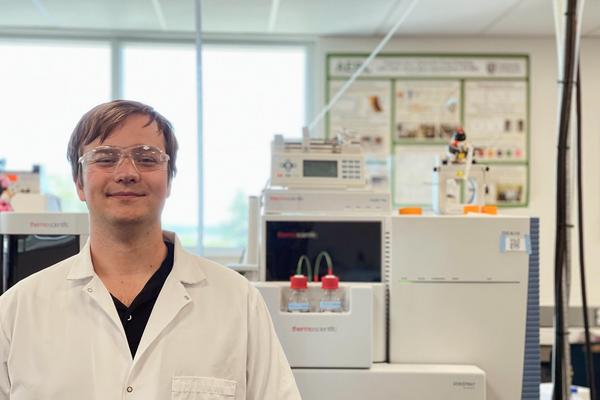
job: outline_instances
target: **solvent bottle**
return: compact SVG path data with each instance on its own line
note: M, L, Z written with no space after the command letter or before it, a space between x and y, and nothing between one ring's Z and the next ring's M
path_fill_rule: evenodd
M291 287L290 294L288 298L287 310L290 312L310 312L310 305L307 290L307 277L298 273L297 275L293 275L290 279Z
M327 274L322 279L322 292L319 307L320 312L342 312L342 302L341 295L339 289L339 280L337 276L331 274Z

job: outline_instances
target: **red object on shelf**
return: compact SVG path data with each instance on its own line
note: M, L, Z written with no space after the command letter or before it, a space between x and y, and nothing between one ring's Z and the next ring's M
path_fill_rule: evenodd
M301 274L297 274L290 277L291 288L296 290L301 289L306 289L308 280L307 277Z
M323 276L322 281L321 279L322 285L322 289L331 290L338 289L339 287L339 279L337 276L330 274Z

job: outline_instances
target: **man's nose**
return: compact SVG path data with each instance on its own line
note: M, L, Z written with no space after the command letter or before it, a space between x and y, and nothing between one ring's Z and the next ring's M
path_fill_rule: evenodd
M116 182L125 183L130 183L139 181L140 177L139 171L137 169L133 160L130 156L124 156L116 167L114 173L114 178Z

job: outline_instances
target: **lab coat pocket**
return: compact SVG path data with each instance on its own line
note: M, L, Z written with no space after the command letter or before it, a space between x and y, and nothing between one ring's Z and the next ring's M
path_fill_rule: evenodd
M236 385L235 381L210 377L182 376L175 376L172 381L172 400L230 400L235 398Z

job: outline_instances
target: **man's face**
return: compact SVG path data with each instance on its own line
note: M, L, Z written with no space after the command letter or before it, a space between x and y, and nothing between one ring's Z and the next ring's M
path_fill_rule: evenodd
M167 163L163 164L162 168L150 171L142 171L134 165L133 160L126 156L114 171L108 172L92 164L82 167L81 174L81 179L77 184L77 190L80 200L86 202L92 219L110 224L160 223L160 217L166 199L170 192ZM99 146L113 146L124 148L136 145L150 145L165 151L164 137L154 121L145 127L150 117L143 115L132 115L126 119L124 123L113 131L104 142L100 143L99 138L83 148L83 154Z

